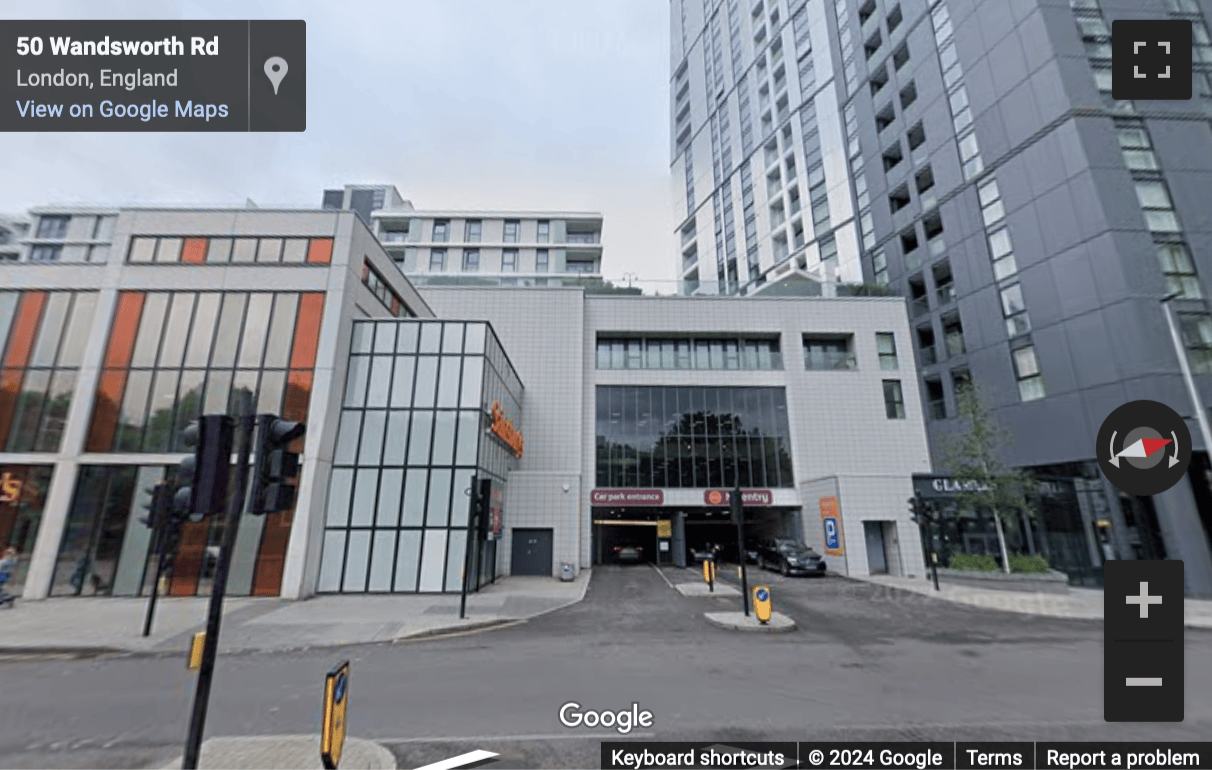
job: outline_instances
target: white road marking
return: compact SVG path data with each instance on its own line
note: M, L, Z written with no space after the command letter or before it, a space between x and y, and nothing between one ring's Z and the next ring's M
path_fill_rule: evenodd
M477 750L446 760L424 766L417 770L452 770L463 766L494 757L499 756L498 754L482 750Z
M653 568L661 577L667 584L670 588L676 590L674 586L664 574L656 565L649 563L649 566Z
M581 740L606 739L618 739L619 734L614 731L569 733L551 734L519 735L514 734L469 736L441 736L394 738L374 738L370 740L383 743L463 742L472 743L498 741L541 741L566 739ZM627 734L626 738L656 738L656 732L633 732Z

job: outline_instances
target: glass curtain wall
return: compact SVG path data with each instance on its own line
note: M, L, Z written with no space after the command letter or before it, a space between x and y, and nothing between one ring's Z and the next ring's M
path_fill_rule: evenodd
M776 387L668 387L598 386L596 393L596 486L616 488L730 488L738 483L744 488L776 488L794 486L790 448L790 433L784 389Z
M11 547L17 551L17 565L10 572L5 590L9 593L20 593L28 567L29 559L35 543L54 466L46 465L14 465L0 464L0 553Z
M329 487L318 592L456 592L461 589L473 482L486 474L502 485L510 466L498 461L495 440L487 436L493 403L499 402L505 415L516 422L520 412L520 385L508 387L518 381L486 323L365 320L355 323L342 412ZM487 562L482 548L474 548L478 564ZM483 529L472 535L481 540L488 538ZM488 562L495 578L495 558Z

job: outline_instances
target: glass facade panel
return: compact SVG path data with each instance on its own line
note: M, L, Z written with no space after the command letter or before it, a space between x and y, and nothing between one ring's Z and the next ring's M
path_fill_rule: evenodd
M351 530L348 539L344 574L341 588L345 591L365 591L368 573L371 532L366 530Z
M685 488L731 487L739 480L747 487L793 487L785 395L782 388L687 388L599 386L596 397L596 486Z
M326 528L348 530L348 548L324 554L323 559L365 559L366 563L350 581L348 564L342 567L340 580L326 582L326 591L457 591L468 546L473 550L472 590L497 577L495 541L481 529L470 544L465 540L471 489L478 478L490 477L499 486L516 463L517 456L500 439L482 437L485 416L497 401L507 418L519 425L521 385L486 323L378 322L374 343L353 344L346 391L368 380L370 396L359 402L352 396L341 416L333 471L357 482L341 481L348 515L326 517ZM358 527L375 527L366 556L353 538ZM373 322L359 321L354 323L355 340L368 340L365 331ZM388 340L394 340L396 353L389 355ZM385 393L376 390L377 381L385 383Z

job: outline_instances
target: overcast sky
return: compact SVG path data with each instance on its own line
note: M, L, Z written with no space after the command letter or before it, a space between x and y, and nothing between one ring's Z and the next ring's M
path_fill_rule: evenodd
M631 271L644 279L671 280L674 275L668 128L668 0L384 0L376 2L64 2L8 3L6 18L305 19L308 32L308 127L305 133L264 134L216 133L6 134L0 162L0 213L18 213L47 202L204 203L319 206L323 189L350 183L391 183L418 208L562 209L600 211L604 216L604 274L616 279Z

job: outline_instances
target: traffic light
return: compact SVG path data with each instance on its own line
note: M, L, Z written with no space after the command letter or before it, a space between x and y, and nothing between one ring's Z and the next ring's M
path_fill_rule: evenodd
M178 514L182 514L194 520L199 520L213 514L222 514L226 508L234 429L232 419L225 415L206 415L189 424L182 434L183 444L194 449L194 454L185 458L178 467L176 478L178 487L173 499L173 506Z
M172 504L173 494L171 485L166 482L160 482L153 487L145 490L151 495L149 502L143 506L148 512L148 516L140 518L138 521L154 531L159 531L165 528L171 521L170 510Z
M288 511L294 506L297 486L289 481L299 476L299 453L290 451L289 444L306 433L305 423L281 419L276 415L264 414L258 416L257 443L255 459L255 474L249 513L256 515Z

